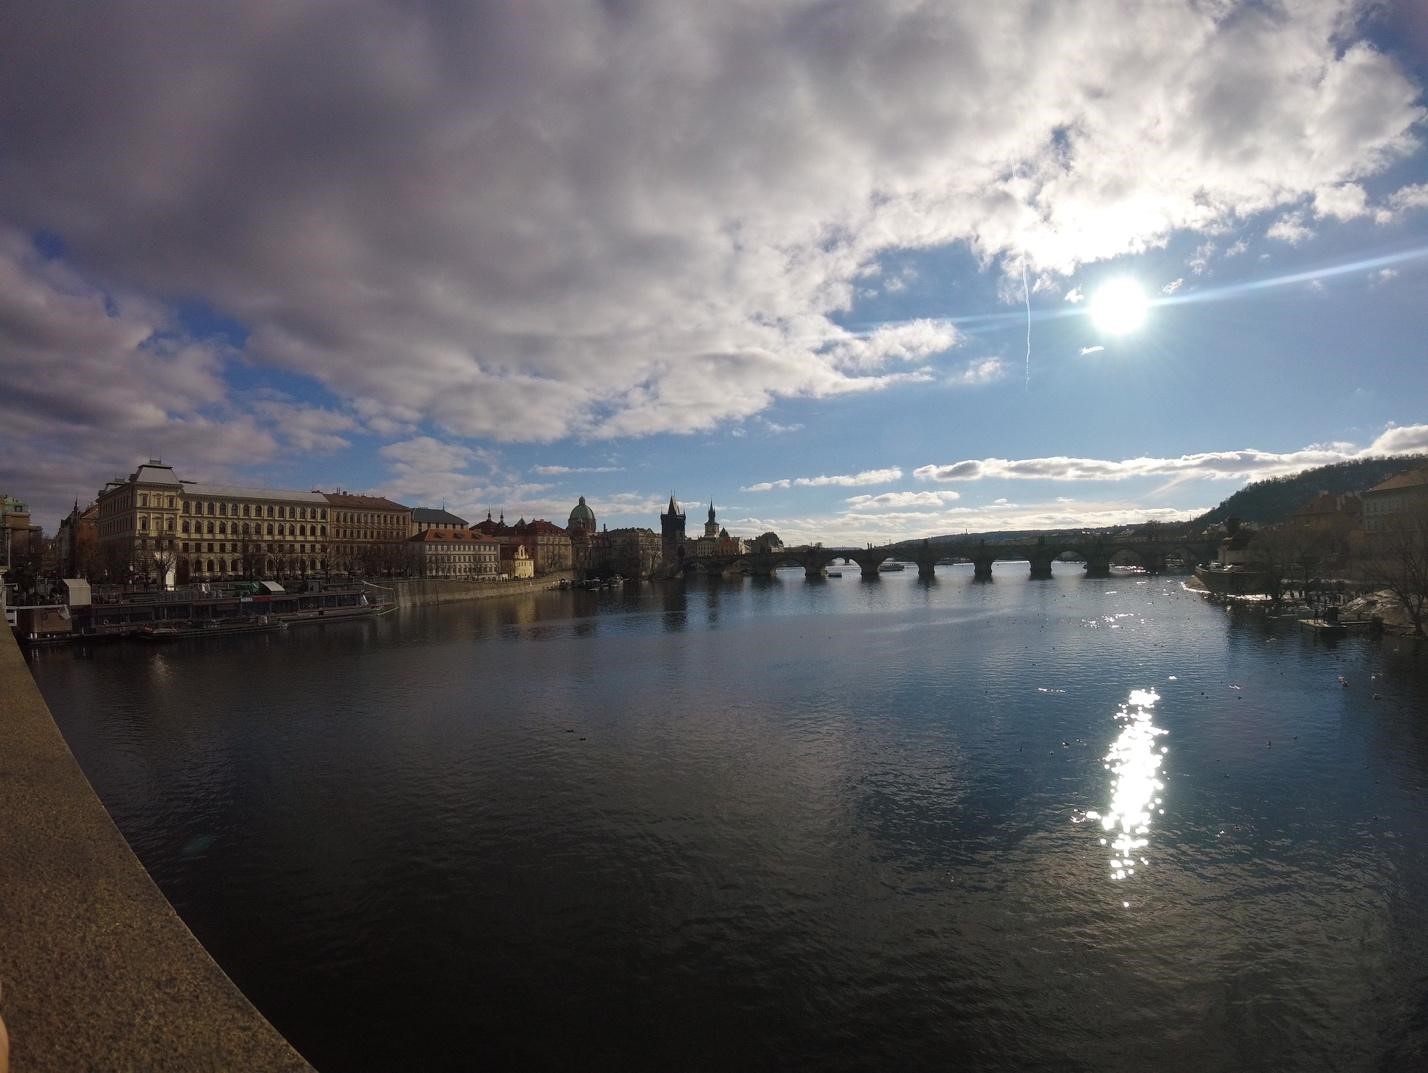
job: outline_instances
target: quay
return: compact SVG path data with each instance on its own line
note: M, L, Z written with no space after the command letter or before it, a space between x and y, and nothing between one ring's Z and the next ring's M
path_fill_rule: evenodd
M11 1038L11 1067L19 1073L66 1073L77 1070L191 1073L195 1071L242 1070L312 1073L311 1067L243 996L176 914L124 840L67 747L8 629L0 629L0 811L0 857L0 1009Z

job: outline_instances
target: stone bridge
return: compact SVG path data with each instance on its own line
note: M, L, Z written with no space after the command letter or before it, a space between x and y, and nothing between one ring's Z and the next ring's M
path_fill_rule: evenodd
M1074 532L1043 534L1032 540L1013 542L988 542L984 540L939 540L859 548L845 547L797 546L771 551L753 551L742 555L687 558L673 569L674 575L700 574L713 577L736 573L770 577L779 567L800 566L808 578L823 577L830 566L857 563L864 578L876 578L883 563L894 560L917 564L919 577L932 579L937 563L972 562L976 580L991 580L993 564L998 561L1029 561L1031 578L1051 578L1053 562L1064 555L1085 562L1085 577L1107 578L1112 565L1137 565L1152 573L1166 573L1168 562L1180 561L1183 572L1214 557L1218 544L1211 540L1170 537L1123 539Z

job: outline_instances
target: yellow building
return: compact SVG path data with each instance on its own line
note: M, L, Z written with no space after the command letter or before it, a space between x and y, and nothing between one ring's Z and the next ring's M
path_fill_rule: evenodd
M98 495L100 557L109 580L218 580L246 577L299 578L324 575L329 568L329 505L323 493L190 483L177 479L172 467L151 459L126 479L115 478Z

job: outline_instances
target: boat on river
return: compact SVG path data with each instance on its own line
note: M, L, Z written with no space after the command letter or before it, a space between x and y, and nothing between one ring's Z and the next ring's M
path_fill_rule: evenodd
M878 572L900 572L905 570L905 564L901 562L885 562L878 565Z
M1251 595L1269 591L1270 573L1261 570L1249 569L1239 565L1228 565L1211 564L1197 566L1194 571L1195 576L1209 592L1219 595Z
M199 638L210 638L283 631L287 628L287 622L261 616L256 619L242 619L227 621L213 621L197 624L186 622L150 625L139 629L135 635L139 640L152 643L162 643Z

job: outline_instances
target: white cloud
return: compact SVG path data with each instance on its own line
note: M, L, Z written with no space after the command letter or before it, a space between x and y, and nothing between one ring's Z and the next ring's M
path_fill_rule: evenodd
M940 508L960 498L960 494L953 491L906 491L885 493L878 495L862 495L849 497L846 501L850 509L859 511L895 508L909 509L914 508Z
M1210 260L1218 248L1215 241L1211 240L1198 246L1192 258L1187 264L1193 274L1199 276L1208 271Z
M1316 215L1344 220L1354 219L1367 213L1367 195L1363 187L1356 183L1345 183L1339 185L1322 187L1315 191L1313 204Z
M1102 345L1095 345L1081 346L1079 353L1080 357L1104 351L1105 347Z
M997 458L973 459L947 464L921 466L912 472L917 480L943 482L989 479L1014 479L1060 481L1119 481L1133 478L1166 477L1177 479L1260 479L1294 473L1308 468L1368 456L1402 454L1428 450L1428 424L1390 428L1367 447L1360 448L1348 443L1315 444L1297 451L1278 453L1251 449L1190 454L1174 458L1147 457L1113 460L1059 456L1013 460Z
M957 386L970 386L990 383L1004 378L1007 374L1007 369L1004 363L996 358L982 358L970 362L961 369L947 377L947 383Z
M1372 284L1379 285L1387 283L1398 277L1399 273L1396 269L1390 268L1384 268L1370 274L1370 280Z
M1185 282L1183 278L1178 278L1161 287L1161 292L1166 295L1172 295L1181 289Z
M1065 293L1064 300L1073 304L1078 304L1085 300L1085 296L1081 287L1076 287Z
M623 471L624 467L614 466L579 466L575 467L559 465L538 465L533 467L532 472L538 475L545 476L610 473Z
M862 471L856 474L827 476L788 478L754 484L741 489L750 492L762 492L793 487L854 487L885 483L901 479L904 474L900 468L894 467Z
M257 364L315 378L370 430L403 438L424 427L459 436L543 442L710 429L750 417L784 397L825 397L935 380L921 364L957 342L946 324L854 339L838 325L867 269L886 253L963 244L990 266L1023 258L1036 279L1160 245L1183 230L1212 236L1263 213L1290 213L1270 230L1294 242L1308 237L1301 206L1373 176L1414 150L1422 92L1392 57L1358 40L1351 0L1240 6L1087 0L1076 5L863 3L403 5L357 0L343 6L341 34L304 4L181 4L159 21L142 0L119 0L57 23L46 5L19 5L9 17L0 98L11 131L0 176L0 206L19 231L59 230L75 262L132 292L193 295L250 329L246 350ZM178 361L197 388L221 374L195 357ZM1406 211L1415 195L1399 191L1385 211Z
M1224 249L1224 257L1229 258L1235 257L1247 251L1248 245L1244 239L1240 239Z
M1266 230L1266 237L1293 245L1297 245L1313 237L1315 232L1304 223L1304 214L1300 212L1292 212L1280 217Z
M1428 183L1405 186L1392 193L1375 213L1375 222L1382 224L1389 223L1408 213L1419 210L1428 209Z

